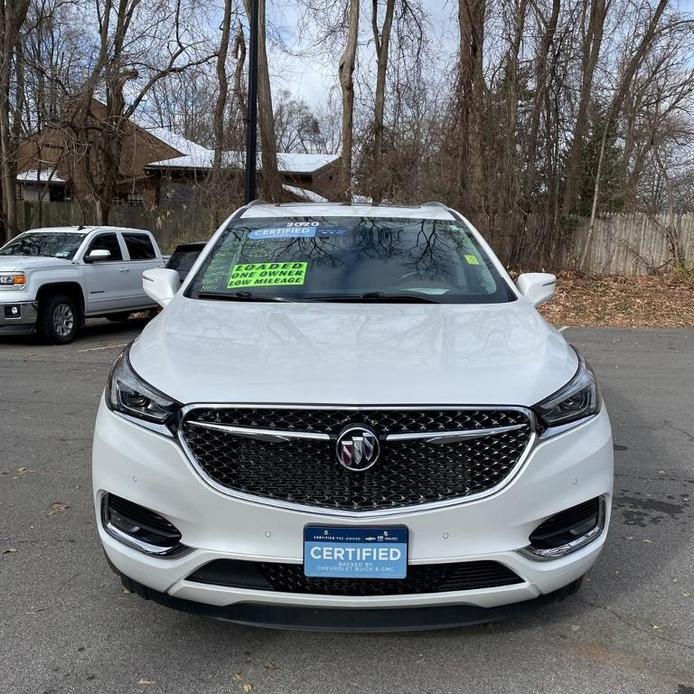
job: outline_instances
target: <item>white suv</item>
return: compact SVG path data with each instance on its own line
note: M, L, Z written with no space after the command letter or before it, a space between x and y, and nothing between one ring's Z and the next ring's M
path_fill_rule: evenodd
M407 207L328 204L250 205L240 209L223 224L202 253L182 287L176 271L159 269L144 274L144 289L165 308L115 363L98 413L93 448L93 486L100 536L111 564L131 591L176 608L243 622L286 627L354 630L428 628L485 621L572 593L606 541L613 482L613 456L610 423L590 366L534 308L553 296L553 275L522 274L515 285L482 237L460 214L440 204Z

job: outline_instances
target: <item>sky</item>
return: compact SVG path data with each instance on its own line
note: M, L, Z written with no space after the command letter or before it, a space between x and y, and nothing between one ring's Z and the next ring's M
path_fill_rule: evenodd
M305 22L300 9L304 5L293 0L268 0L268 12L269 32L280 39L295 55L291 55L275 46L269 49L271 77L274 93L285 87L294 95L300 96L312 107L319 108L325 104L330 92L338 87L337 70L338 58L330 59L309 54L309 48L317 37L312 22ZM430 19L429 33L432 38L439 61L432 69L441 69L452 57L456 49L457 25L455 18L458 0L420 0ZM370 16L370 3L361 0L360 60L364 63L373 61L373 44L371 39ZM677 7L694 21L694 0L671 0L671 7Z
M300 3L290 0L268 0L269 33L276 36L296 55L289 55L277 47L269 49L270 68L274 92L285 87L294 95L301 96L312 108L324 105L331 90L338 88L338 57L332 60L310 54L310 48L317 36L311 22L304 22ZM436 38L438 55L443 59L455 50L457 26L453 19L456 12L455 3L442 0L422 0L422 4L430 19L429 35ZM362 63L373 60L373 44L370 23L370 3L361 1L360 59ZM342 46L336 48L338 55Z

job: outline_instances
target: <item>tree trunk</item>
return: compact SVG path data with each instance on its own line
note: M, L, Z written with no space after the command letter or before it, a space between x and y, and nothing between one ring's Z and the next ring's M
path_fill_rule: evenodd
M237 113L246 114L246 95L243 83L243 73L246 56L246 44L242 26L238 26L234 44L234 54L236 59L236 63L234 77L234 93L237 103Z
M373 126L374 130L373 163L371 175L372 181L372 196L375 203L380 203L384 192L385 174L383 165L384 151L384 120L386 76L395 0L386 0L386 7L383 25L380 32L378 26L378 0L372 0L372 28L377 60L377 72L375 96L374 121Z
M226 68L231 25L232 0L224 0L224 13L221 28L221 35L216 64L216 69L218 92L213 117L214 141L213 168L213 177L219 173L222 165L222 154L224 147L224 119L227 101L228 87Z
M258 4L259 25L258 30L258 104L262 168L261 169L261 185L264 199L271 201L278 200L281 195L281 182L277 162L277 151L270 79L266 43L266 0L256 0ZM247 16L251 16L250 0L244 0Z
M340 171L340 196L349 203L352 199L352 165L353 131L354 93L353 77L358 41L359 17L359 10L360 0L349 0L349 12L347 42L339 64L339 75L342 99L341 142L342 147Z
M212 167L207 178L207 194L211 202L213 223L216 228L220 222L220 207L224 205L226 201L224 187L226 182L222 173L223 164L222 157L225 145L225 119L228 91L228 84L226 66L230 38L232 7L232 0L224 0L224 12L221 27L221 35L216 60L217 94L213 115L214 145Z
M579 270L584 270L592 239L597 212L603 164L609 127L609 121L608 121L603 132L599 154L597 168L595 175L595 180L588 233L587 231L586 239L579 265Z
M486 0L459 0L458 7L459 39L459 58L456 132L458 144L457 180L460 203L469 215L479 224L484 210L484 180L481 124L486 98L483 70L483 58L485 23Z
M543 107L548 80L547 67L547 61L550 49L553 43L560 10L561 0L553 0L551 14L545 25L536 61L535 76L535 90L530 120L530 126L526 156L527 165L526 170L525 194L527 199L532 195L536 177L536 166L539 135L540 118Z
M23 70L20 37L21 28L26 18L29 4L27 0L0 0L0 152L1 158L0 169L2 197L3 199L1 224L4 229L4 236L7 241L18 231L17 206L17 158L21 127L21 111L23 99ZM16 68L15 101L13 105L10 97L13 64Z
M564 192L562 206L562 216L566 217L572 212L576 205L580 179L582 175L582 161L584 138L588 128L588 109L590 101L595 70L599 58L607 9L606 0L592 0L590 7L590 14L588 31L583 43L581 86L577 113L574 125L573 134L567 160Z

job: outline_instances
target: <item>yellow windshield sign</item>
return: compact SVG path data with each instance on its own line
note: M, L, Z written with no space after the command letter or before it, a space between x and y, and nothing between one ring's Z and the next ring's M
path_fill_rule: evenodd
M236 264L232 267L229 277L227 287L231 289L251 287L270 286L279 286L304 285L308 262L281 262L279 263L268 263Z

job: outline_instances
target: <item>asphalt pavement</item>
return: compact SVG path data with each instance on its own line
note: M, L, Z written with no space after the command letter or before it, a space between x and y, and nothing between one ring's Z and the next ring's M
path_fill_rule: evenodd
M567 338L581 348L600 376L614 427L616 463L614 516L607 545L578 595L514 621L472 628L410 634L370 635L337 635L272 631L207 620L175 612L125 592L106 564L97 537L90 493L90 445L96 406L112 360L142 325L92 322L77 342L65 347L44 347L27 338L0 339L0 692L9 694L118 693L308 693L377 692L402 694L452 692L606 692L694 694L694 519L690 497L694 494L694 330L568 329Z

